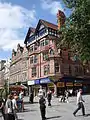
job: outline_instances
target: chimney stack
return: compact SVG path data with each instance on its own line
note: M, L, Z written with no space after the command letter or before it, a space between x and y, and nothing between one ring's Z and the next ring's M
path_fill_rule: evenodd
M64 12L63 13L60 9L59 11L58 9L57 18L58 30L60 30L61 26L65 23L65 19L66 19Z

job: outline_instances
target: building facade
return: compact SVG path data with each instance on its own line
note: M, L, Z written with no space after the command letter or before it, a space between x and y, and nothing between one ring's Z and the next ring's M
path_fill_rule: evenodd
M5 60L1 60L0 63L0 89L2 89L4 85L4 78L5 66L4 65L6 61Z
M24 48L23 46L22 48L19 43L17 46L17 51L13 50L12 53L12 58L10 68L10 79L9 83L12 85L17 83L21 84L21 83L29 86L29 92L31 92L31 90L34 90L34 94L37 95L38 91L41 85L47 92L48 87L49 88L56 94L60 94L59 93L60 90L71 89L77 89L79 86L79 88L83 86L82 81L84 84L83 78L90 77L90 71L89 64L85 64L84 67L82 63L78 58L77 55L73 54L71 50L64 48L63 49L57 48L57 44L56 44L60 36L60 35L58 32L58 31L65 21L65 16L63 12L59 11L57 15L58 21L58 25L53 24L47 21L40 19L36 27L37 28L34 28L30 27L28 31L24 42L25 44ZM86 82L84 86L87 86ZM88 85L90 84L87 80Z
M12 56L10 68L10 82L9 80L10 85L21 84L27 84L28 74L28 52L26 47L19 46L21 45L19 43L17 46L17 50L16 52L13 48L12 55Z
M42 84L43 88L47 90L49 88L56 93L57 93L57 90L62 89L72 88L74 85L75 84L71 81L67 81L67 85L64 81L62 82L61 83L61 79L73 79L72 77L77 77L82 78L80 77L84 76L84 69L82 64L77 57L77 55L72 54L72 52L71 51L66 49L66 48L61 49L57 49L56 43L59 38L58 30L64 22L65 21L65 17L63 13L59 11L58 16L62 21L60 22L59 20L58 25L58 26L51 23L47 21L43 20L39 20L38 24L37 24L36 28L29 28L26 38L24 42L26 45L28 49L28 53L29 57L28 62L28 85L34 88L37 93L38 89ZM81 86L83 85L78 83L76 84L75 82L76 86ZM62 16L63 19L61 19Z

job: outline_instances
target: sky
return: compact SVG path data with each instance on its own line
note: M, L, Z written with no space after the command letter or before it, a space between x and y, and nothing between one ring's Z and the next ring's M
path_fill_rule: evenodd
M62 0L0 0L0 60L5 59L11 58L12 49L14 48L15 49L17 48L17 44L19 43L23 46L24 46L24 42L27 32L30 26L31 27L36 27L37 23L38 23L39 19L43 19L53 23L56 24L57 24L57 19L56 15L58 10L59 9L63 11L67 17L71 14L71 11L65 7L65 6Z

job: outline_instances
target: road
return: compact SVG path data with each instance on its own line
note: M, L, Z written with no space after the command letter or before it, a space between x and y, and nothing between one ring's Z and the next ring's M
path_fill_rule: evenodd
M54 120L90 120L90 95L87 95L83 96L83 97L85 101L85 104L86 116L84 117L83 118L81 110L78 112L76 117L74 117L72 113L73 113L73 112L76 108L77 107L76 104L76 97L70 97L69 99L69 103L60 103L58 100L58 98L53 98L52 101L52 105L53 106L49 107L47 105L46 103L47 108L46 106L46 115L47 119ZM39 106L38 102L37 104L36 101L39 101L35 99L35 103L33 104L25 103L25 110L26 108L25 112L18 113L18 116L19 120L41 120ZM27 101L27 98L25 98L25 101ZM2 120L1 118L0 120Z

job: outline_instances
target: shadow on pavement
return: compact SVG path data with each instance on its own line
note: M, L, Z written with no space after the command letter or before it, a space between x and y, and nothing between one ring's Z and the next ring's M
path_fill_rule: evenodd
M31 103L28 101L27 103L25 100L24 104L37 104L39 102L35 102Z
M77 115L77 117L81 116L86 117L90 116L90 114L85 114L85 116L81 115Z
M17 119L20 120L25 120L23 119Z
M90 116L90 114L86 114L86 116Z
M26 109L23 111L17 113L21 113L28 112L33 112L37 110L30 109Z
M46 118L49 119L60 118L62 116L55 116L51 117Z

